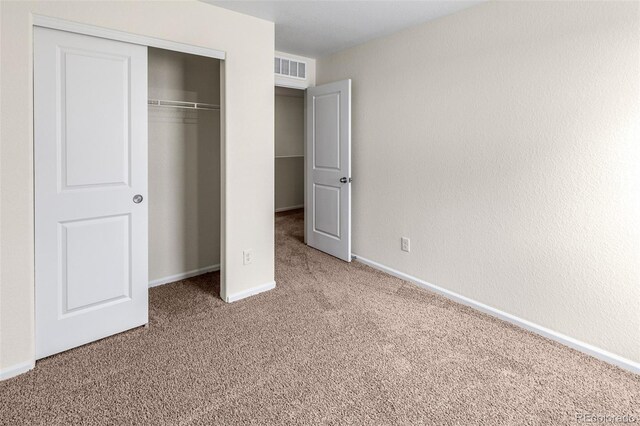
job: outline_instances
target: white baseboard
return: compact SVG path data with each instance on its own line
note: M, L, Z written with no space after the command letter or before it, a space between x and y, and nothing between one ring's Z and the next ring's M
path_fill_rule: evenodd
M300 205L286 207L283 207L275 209L275 211L276 213L281 212L298 209L303 208L304 208L304 204Z
M23 363L17 364L13 366L5 368L0 370L0 381L9 379L24 373L31 370L35 367L35 362L31 361L28 361Z
M228 303L234 302L269 290L274 289L276 286L275 280L270 282L256 286L246 290L226 296L224 300Z
M197 269L196 269L182 273L173 275L150 281L149 284L149 288L158 286L174 282L206 273L220 270L220 265L219 264Z
M354 254L356 260L373 268L387 273L391 275L412 283L418 286L439 294L451 300L473 308L560 343L601 360L640 375L640 363L633 361L584 342L578 340L516 316L494 308L441 287L437 286L415 277Z

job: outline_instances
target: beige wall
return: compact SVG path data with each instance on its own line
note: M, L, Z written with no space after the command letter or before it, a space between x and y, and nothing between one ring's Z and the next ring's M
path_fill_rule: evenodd
M1 86L0 183L0 230L2 237L0 247L0 370L7 370L24 363L32 362L34 357L33 186L32 121L32 13L225 51L227 55L222 72L225 84L221 95L226 108L221 123L227 139L221 146L223 162L222 206L223 212L223 298L274 281L273 197L274 185L273 145L274 123L273 105L274 93L273 59L274 53L274 27L272 23L193 1L165 2L3 2L1 29ZM254 262L248 266L242 266L242 249L254 249Z
M149 278L151 282L172 276L219 265L220 255L220 113L216 111L149 107L149 150ZM200 102L219 105L220 100L220 60L159 49L148 48L149 97L155 99Z
M280 94L283 90L282 88L276 88L275 105L275 152L276 156L304 155L304 91L300 90L286 89L291 91Z
M317 84L348 78L353 78L353 253L637 362L640 358L640 73L640 2L492 2L317 60ZM411 237L411 253L400 252L400 236Z
M304 204L304 157L287 158L276 159L275 170L275 207L276 211L285 211L294 208L302 208Z
M276 212L291 207L298 207L304 204L304 145L304 92L300 90L288 89L277 87L275 99L275 203Z

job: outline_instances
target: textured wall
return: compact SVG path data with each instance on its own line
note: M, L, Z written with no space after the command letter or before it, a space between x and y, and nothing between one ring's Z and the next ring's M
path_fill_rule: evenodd
M220 264L220 113L215 111L149 107L149 281ZM150 48L148 53L149 97L154 99L177 100L220 104L220 60Z
M231 295L274 281L274 177L273 152L274 116L273 112L274 86L273 66L274 46L274 24L195 1L81 2L4 2L0 4L2 11L1 88L0 181L0 231L2 235L0 246L0 371L33 360L34 352L33 190L32 113L32 13L224 51L228 54L222 70L224 85L221 96L225 109L221 118L221 125L226 136L221 148L222 182L222 296ZM242 266L242 250L253 249L254 258L251 266Z
M640 361L640 175L640 4L636 2L491 2L318 60L317 84L348 78L353 78L353 253L635 361ZM411 237L411 253L400 252L400 236Z

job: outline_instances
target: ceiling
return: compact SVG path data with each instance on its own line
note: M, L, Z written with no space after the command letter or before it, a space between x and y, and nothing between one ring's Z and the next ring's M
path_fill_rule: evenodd
M275 48L279 51L315 58L321 57L362 43L372 39L388 35L408 27L451 14L479 3L484 0L446 1L406 1L402 0L390 1L317 1L313 0L295 1L236 1L202 0L208 3L221 7L275 22Z

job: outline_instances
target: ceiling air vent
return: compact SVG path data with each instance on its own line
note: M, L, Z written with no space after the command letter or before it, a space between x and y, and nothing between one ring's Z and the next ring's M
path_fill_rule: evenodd
M306 63L285 58L275 57L274 70L275 74L293 78L302 79L306 79Z

